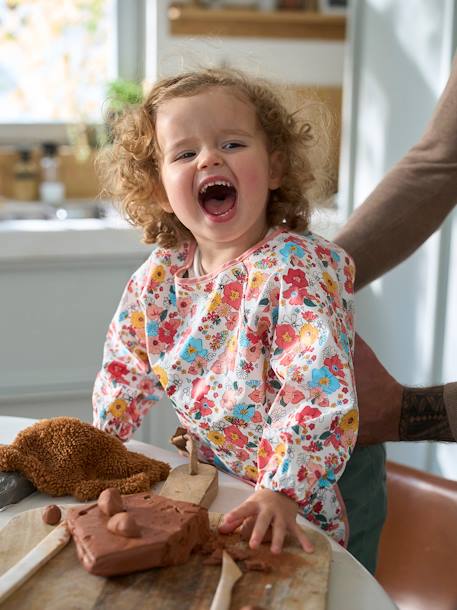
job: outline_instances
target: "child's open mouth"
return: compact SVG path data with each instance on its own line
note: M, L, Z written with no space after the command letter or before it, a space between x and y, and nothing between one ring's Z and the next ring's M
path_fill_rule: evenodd
M230 211L234 208L237 197L237 192L235 187L227 180L215 180L206 182L199 190L198 199L201 206L207 214L214 217L218 217L222 220L228 216Z

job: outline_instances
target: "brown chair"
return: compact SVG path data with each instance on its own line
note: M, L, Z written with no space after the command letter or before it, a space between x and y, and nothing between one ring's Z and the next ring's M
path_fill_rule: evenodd
M457 481L452 481L392 462L387 462L388 509L386 522L381 538L380 551L376 578L395 602L400 610L457 610Z

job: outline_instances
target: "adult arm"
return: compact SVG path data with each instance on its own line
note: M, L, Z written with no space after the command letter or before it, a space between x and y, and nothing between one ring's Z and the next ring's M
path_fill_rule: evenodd
M451 441L457 439L457 383L425 388L404 387L393 378L380 362L372 350L360 337L356 335L354 364L355 366L357 391L360 403L359 418L360 416L358 443L364 445L390 441L423 441L427 440L442 441Z
M360 289L392 268L408 257L437 229L457 202L457 56L454 61L450 77L430 122L421 140L396 164L364 202L352 215L335 239L354 259L356 266L355 289Z

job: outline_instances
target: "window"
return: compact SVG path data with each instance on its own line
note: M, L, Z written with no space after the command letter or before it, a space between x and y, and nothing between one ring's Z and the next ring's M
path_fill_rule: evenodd
M34 0L0 0L0 143L34 142L46 139L66 141L66 128L68 124L97 123L101 121L107 83L118 76L132 79L141 78L144 35L141 30L144 26L144 0Z

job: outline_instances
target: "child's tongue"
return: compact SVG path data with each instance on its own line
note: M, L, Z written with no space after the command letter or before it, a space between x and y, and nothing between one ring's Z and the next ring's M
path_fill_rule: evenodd
M229 211L233 206L235 202L235 193L230 193L220 198L209 198L204 200L203 205L206 212L212 215L221 215Z

